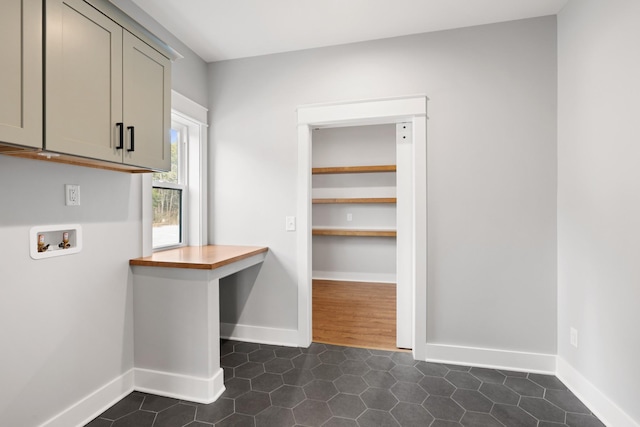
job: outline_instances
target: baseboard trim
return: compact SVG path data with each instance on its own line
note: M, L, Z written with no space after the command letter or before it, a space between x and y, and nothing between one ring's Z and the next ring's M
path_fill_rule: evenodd
M241 341L293 347L298 347L299 333L297 329L287 329L263 327L238 324L220 323L220 335L222 338Z
M557 356L557 368L556 375L575 395L579 399L607 426L624 427L640 427L640 425L614 403L579 372L572 366L562 358Z
M55 427L84 426L114 404L130 393L134 390L134 370L131 369L90 394L41 425L41 427Z
M545 354L481 348L435 344L426 344L426 360L432 362L455 364L470 366L517 371L521 371L554 375L556 371L556 356L551 354Z
M203 378L138 368L135 368L135 390L148 393L200 403L206 404L214 402L225 390L223 369L220 368L217 373L210 378Z
M426 344L426 360L430 362L445 363L556 375L605 425L620 427L640 427L636 422L567 362L563 358L554 355L436 344ZM217 374L208 379L135 368L114 379L44 423L39 427L54 427L83 426L134 390L206 404L213 402L224 392L223 369L219 370ZM221 337L242 341L266 343L277 345L296 346L298 335L297 330L258 327L221 323Z

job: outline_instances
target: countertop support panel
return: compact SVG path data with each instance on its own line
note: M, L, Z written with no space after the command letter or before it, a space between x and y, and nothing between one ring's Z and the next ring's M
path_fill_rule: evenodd
M150 256L130 260L133 279L134 354L135 390L207 404L216 400L224 391L224 372L220 365L220 310L219 287L221 278L261 263L267 257L268 247L209 245L200 247L184 247L155 253Z

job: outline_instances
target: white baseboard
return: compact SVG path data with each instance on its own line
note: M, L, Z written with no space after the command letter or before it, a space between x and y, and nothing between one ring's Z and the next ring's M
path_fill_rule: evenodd
M523 371L556 375L605 425L619 427L640 427L640 425L621 409L562 358L554 355L436 344L426 344L426 360L432 362L457 364L515 371ZM54 427L83 426L134 390L206 404L214 401L225 391L222 368L213 377L206 379L136 368L128 371L87 396L44 423L39 427ZM297 346L298 330L257 327L221 323L221 337L242 341L265 343L288 346Z
M312 279L317 280L325 280L346 281L363 282L386 283L397 283L397 278L395 274L375 273L345 272L312 271Z
M41 427L55 427L84 426L114 404L130 393L134 390L134 370L132 369L122 375L116 378L71 406L41 425Z
M431 362L446 363L515 371L522 371L555 375L556 369L556 356L551 354L545 354L481 348L435 344L426 343L426 360Z
M640 425L614 403L572 366L562 358L557 356L557 370L556 375L605 425L613 427L640 427Z
M261 343L293 347L298 347L299 334L297 329L286 329L263 327L238 324L220 323L220 335L222 338L235 340L239 341Z
M224 381L224 371L220 368L217 373L210 378L203 378L157 371L138 368L135 368L135 390L148 393L206 404L211 403L217 399L225 390Z

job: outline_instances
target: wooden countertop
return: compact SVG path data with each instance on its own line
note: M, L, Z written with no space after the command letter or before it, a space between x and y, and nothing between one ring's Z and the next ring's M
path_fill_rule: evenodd
M128 263L133 266L176 268L212 270L255 255L269 251L267 247L239 246L217 245L210 245L206 246L189 246L163 251L159 251L150 256L133 259Z

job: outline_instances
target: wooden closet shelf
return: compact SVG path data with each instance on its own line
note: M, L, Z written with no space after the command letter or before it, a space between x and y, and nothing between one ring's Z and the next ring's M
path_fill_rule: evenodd
M372 165L370 166L350 166L328 167L320 167L312 168L312 174L337 174L360 173L388 172L396 172L396 165Z
M394 198L320 198L312 199L312 204L375 204L379 203L386 204L394 204L397 202L397 198L393 197Z
M397 233L395 230L368 230L346 229L312 229L312 235L319 236L354 236L377 237L396 237Z

